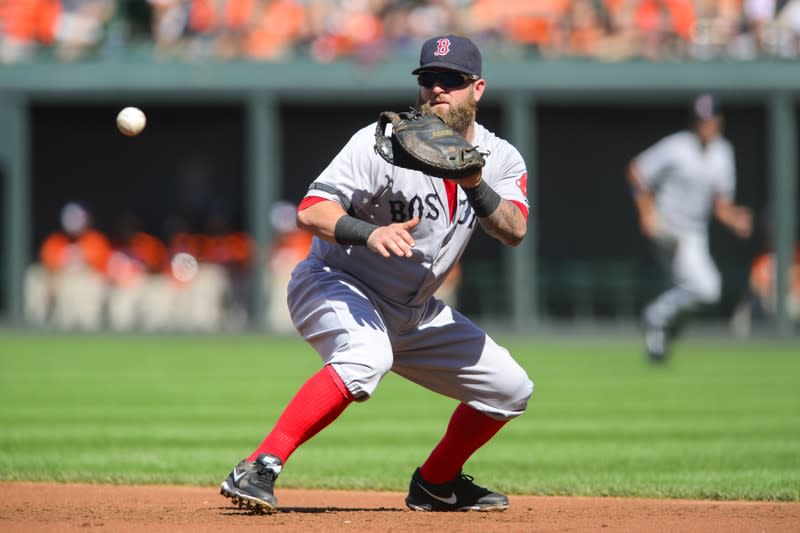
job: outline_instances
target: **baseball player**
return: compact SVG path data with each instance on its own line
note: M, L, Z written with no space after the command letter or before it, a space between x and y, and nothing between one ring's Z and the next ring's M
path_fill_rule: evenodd
M433 296L462 254L477 225L506 245L517 246L525 236L528 211L525 164L516 148L475 122L476 107L485 91L480 51L471 40L450 34L427 40L422 46L419 67L413 70L419 84L418 105L439 115L452 128L489 155L483 170L461 180L446 180L389 164L375 152L375 123L357 131L310 187L297 212L298 225L314 234L311 254L295 268L288 286L288 304L295 327L320 355L325 365L299 389L261 445L235 467L221 486L221 493L240 505L266 512L276 508L274 482L296 448L334 421L350 403L368 400L389 370L459 402L440 442L412 476L406 504L415 511L501 510L508 508L508 497L477 485L461 470L466 460L509 421L523 413L534 388L525 371L504 348L463 315Z
M720 275L710 255L708 240L708 224L711 213L741 238L749 237L752 230L752 215L749 209L734 204L735 168L733 147L722 135L723 120L718 100L711 94L702 94L694 100L691 109L692 128L665 137L633 159L628 166L628 177L633 189L642 232L653 241L660 258L671 273L673 286L647 305L643 313L646 350L651 361L660 362L665 359L669 342L674 336L679 321L702 304L713 304L720 299Z

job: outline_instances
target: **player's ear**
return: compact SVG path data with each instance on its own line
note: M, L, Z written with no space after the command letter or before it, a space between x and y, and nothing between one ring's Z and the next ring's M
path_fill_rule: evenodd
M474 98L476 102L480 100L485 90L486 81L482 78L481 78L474 82L473 86Z

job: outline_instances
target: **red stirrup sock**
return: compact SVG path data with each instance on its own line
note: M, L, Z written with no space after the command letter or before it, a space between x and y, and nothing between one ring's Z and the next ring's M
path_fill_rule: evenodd
M420 474L425 481L434 484L446 483L454 480L469 457L495 435L507 421L496 420L462 403L455 410L451 418L444 436L421 467Z
M286 407L272 430L254 452L247 458L251 462L264 453L278 457L285 464L291 455L297 448L335 420L354 399L337 373L327 364L304 383Z

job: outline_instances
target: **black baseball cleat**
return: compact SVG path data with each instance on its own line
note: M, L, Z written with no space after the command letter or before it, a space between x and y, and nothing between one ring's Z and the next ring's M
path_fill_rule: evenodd
M421 476L419 467L413 474L410 484L409 491L405 501L408 507L415 511L501 511L507 509L509 505L508 498L504 495L490 491L473 483L473 477L461 473L452 481L448 483L438 484L427 483Z
M255 461L244 460L234 467L232 471L220 487L220 494L230 499L236 505L258 512L274 512L277 508L277 500L274 495L274 485L283 465L279 458L270 455L260 454Z

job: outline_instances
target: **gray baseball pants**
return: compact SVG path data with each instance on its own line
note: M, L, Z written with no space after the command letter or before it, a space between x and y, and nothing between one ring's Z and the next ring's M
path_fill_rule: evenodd
M495 419L506 420L522 414L533 391L533 385L525 371L508 352L468 319L436 298L431 298L422 306L410 307L387 301L348 274L328 267L318 260L309 258L297 266L289 283L287 298L292 319L298 331L318 352L325 363L331 365L356 399L365 400L372 395L384 375L390 371L433 391L457 400Z

